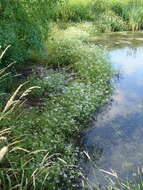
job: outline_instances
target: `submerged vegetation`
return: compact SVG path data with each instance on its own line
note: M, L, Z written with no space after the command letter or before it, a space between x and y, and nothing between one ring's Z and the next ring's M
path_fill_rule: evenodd
M61 0L53 1L47 0L43 1L25 0L1 0L0 5L0 45L2 46L1 53L3 55L0 60L1 65L1 69L13 61L19 62L7 69L7 73L0 76L0 103L1 115L3 115L5 102L9 102L10 95L22 82L29 81L23 86L24 90L22 92L16 91L15 97L19 97L20 99L14 101L14 109L8 109L8 113L0 118L0 188L3 190L15 189L22 190L56 190L60 189L65 190L79 189L82 185L81 182L84 178L78 165L79 156L83 156L79 149L78 142L82 128L86 127L89 122L91 116L98 108L107 103L112 91L110 80L113 76L113 72L105 49L89 42L89 37L99 32L104 32L130 30L135 31L143 28L143 22L142 1L137 0L133 1L105 0ZM19 102L23 93L27 94L29 99L20 106L15 107L15 103ZM4 55L3 52L8 45L12 45ZM31 86L40 86L40 88L32 89ZM1 153L3 149L3 156Z

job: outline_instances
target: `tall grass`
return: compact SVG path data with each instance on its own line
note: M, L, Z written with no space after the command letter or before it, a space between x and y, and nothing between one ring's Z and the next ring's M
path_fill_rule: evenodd
M130 0L123 1L115 0L104 0L100 1L96 0L90 1L91 0L84 1L86 0L82 0L74 1L76 0L67 1L63 0L65 1L59 1L57 5L57 14L55 14L55 19L58 20L66 22L70 21L77 22L86 21L90 21L94 22L96 27L98 31L102 32L117 31L130 30L134 31L142 29L143 17L142 9L143 5L143 1L141 0L134 0L136 1Z
M43 153L48 151L46 150L40 150L30 151L25 148L24 148L19 145L22 140L20 135L15 137L12 134L13 126L12 126L5 128L2 125L2 123L9 119L9 115L12 115L14 111L15 112L17 108L23 104L27 95L34 89L40 87L34 86L29 88L20 93L21 89L24 85L25 84L21 84L15 91L9 99L5 105L4 108L1 108L0 115L0 185L1 189L5 190L12 189L26 190L30 188L31 189L35 189L36 182L42 175L43 177L43 181L41 185L43 184L46 179L49 167L51 167L52 162L50 160L54 155L49 156L49 153L46 153L41 160L41 162L36 166L32 169L31 167L31 169L27 167L30 163L33 163L34 156L42 152ZM9 64L6 68L0 70L0 80L7 76L6 75L5 72L7 68L8 68L13 64ZM10 46L9 46L1 53L0 57L0 61L3 58L6 52ZM23 156L23 160L19 157ZM18 169L18 164L20 164ZM13 157L15 158L17 159L13 159ZM40 188L42 189L42 185ZM25 162L20 162L23 161Z
M124 18L128 21L129 25L129 26L133 32L141 29L143 22L143 1L141 0L137 0L133 1L130 1L127 5L123 6L123 14Z

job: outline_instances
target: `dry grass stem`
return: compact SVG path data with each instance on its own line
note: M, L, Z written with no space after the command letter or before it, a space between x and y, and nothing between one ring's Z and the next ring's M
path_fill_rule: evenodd
M1 52L0 59L2 59L6 52L11 46L12 45L8 45L2 53Z
M27 153L29 153L31 152L26 149L19 147L14 147L10 152L9 150L10 153L15 151L20 150Z
M3 147L0 151L0 162L1 162L8 151L8 147L7 146Z

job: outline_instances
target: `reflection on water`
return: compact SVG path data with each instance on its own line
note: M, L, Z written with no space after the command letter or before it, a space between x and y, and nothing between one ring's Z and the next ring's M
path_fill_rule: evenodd
M105 170L109 171L112 169L118 173L121 178L132 178L138 167L143 166L143 47L138 46L134 48L129 46L124 46L124 47L110 50L109 54L114 67L122 71L122 76L119 81L116 85L112 103L103 111L97 117L97 121L93 124L93 128L87 131L84 137L84 144L85 148L92 156L93 162L99 167ZM95 178L97 178L98 182L102 184L104 181L102 175L95 169L91 163L87 163L84 170L87 170L88 176L91 183L95 183ZM143 39L140 35L140 39Z
M137 33L129 32L118 32L114 33L105 33L105 34L103 33L99 34L95 37L91 37L90 40L92 42L97 45L101 45L106 46L110 49L116 49L121 48L127 46L132 48L136 48L142 46L143 44L143 32L135 32Z

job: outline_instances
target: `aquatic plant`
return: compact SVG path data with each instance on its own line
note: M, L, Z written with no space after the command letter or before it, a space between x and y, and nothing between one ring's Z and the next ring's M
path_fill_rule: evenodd
M143 21L143 4L142 0L134 0L136 1L131 1L123 7L123 17L128 21L129 25L130 28L131 26L131 29L133 32L138 30L141 29Z

